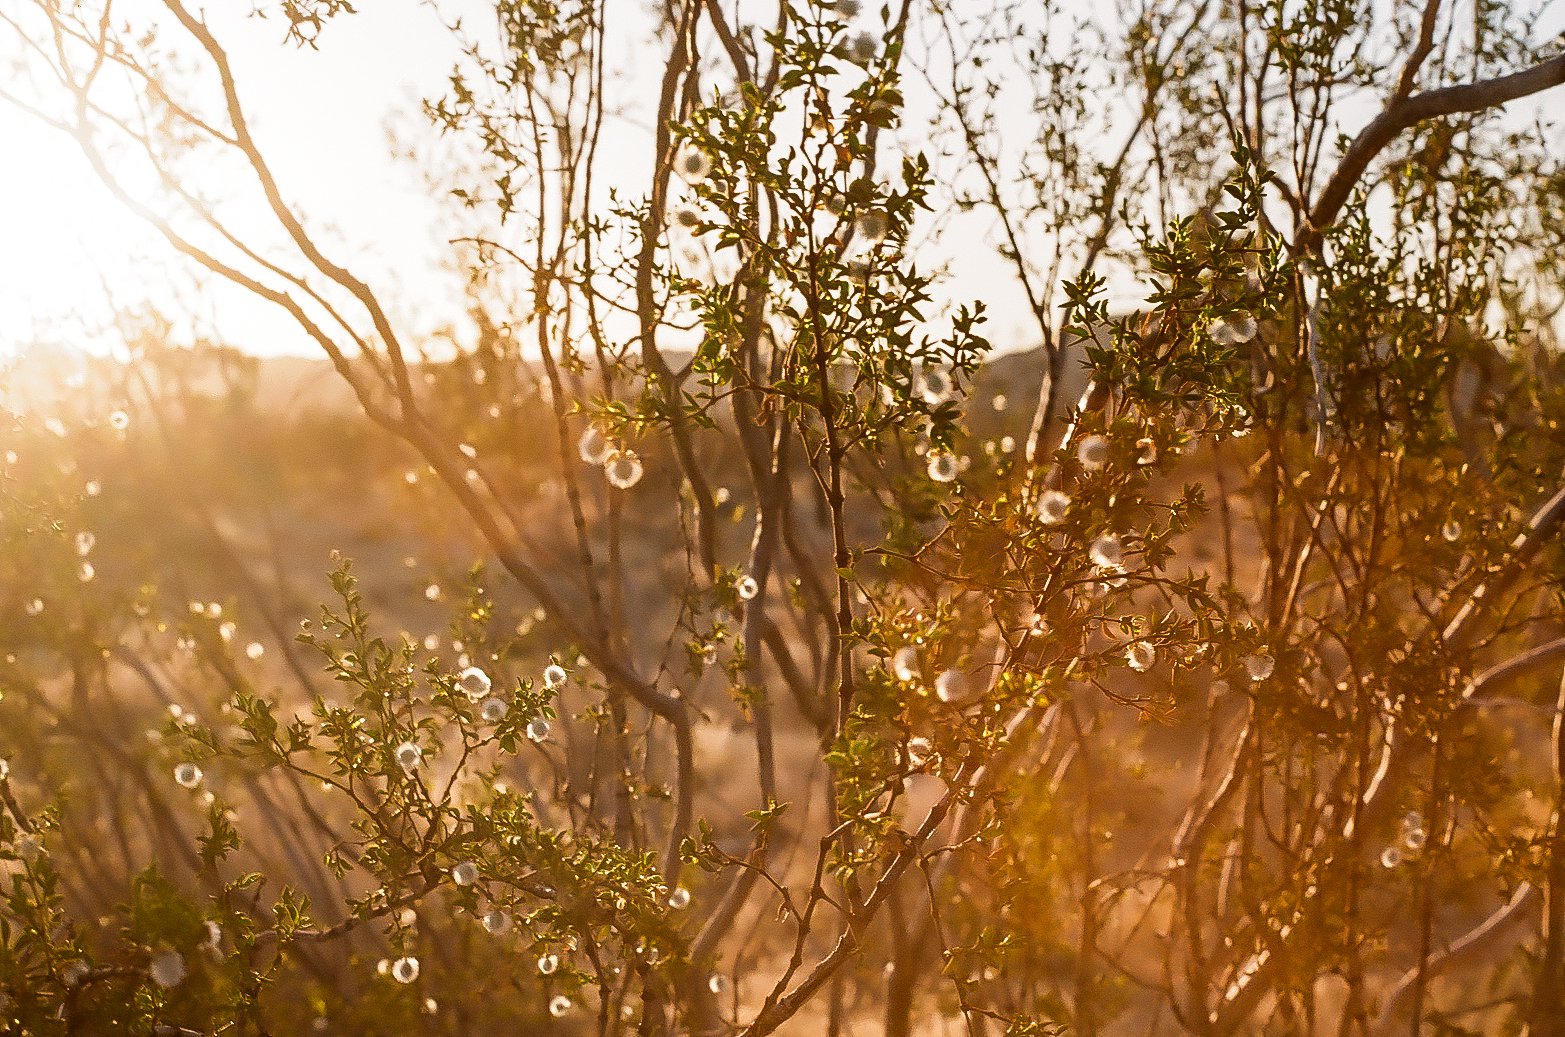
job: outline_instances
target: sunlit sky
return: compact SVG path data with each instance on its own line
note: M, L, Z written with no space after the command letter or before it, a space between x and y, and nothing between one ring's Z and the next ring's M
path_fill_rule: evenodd
M455 58L454 45L430 10L416 0L380 0L323 40L319 53L286 46L280 21L214 17L254 116L254 129L289 196L317 228L335 228L326 239L357 243L339 251L387 289L421 282L432 307L455 288L434 273L441 246L433 209L413 167L390 159L386 127L394 112L414 110L418 97L438 91ZM247 349L261 353L310 353L312 348L284 315L232 288L191 289L191 266L107 193L85 161L75 141L0 101L0 135L12 157L0 169L0 352L34 340L80 342L105 324L113 304L127 305L148 297L173 309L188 311Z
M413 340L462 317L463 305L458 277L441 266L454 232L412 163L393 159L387 131L392 123L414 147L429 147L434 135L417 111L418 99L441 94L458 53L454 41L426 0L378 0L328 29L317 52L285 43L282 21L249 18L250 3L222 0L205 13L228 50L257 136L287 197L335 258L359 273L390 303L402 333ZM233 287L193 281L193 267L111 197L88 166L75 142L0 100L0 272L0 359L39 342L109 350L117 337L105 331L115 310L148 300L183 323L176 334L209 333L257 354L319 354L285 314ZM1000 347L1027 347L1036 342L1018 285L991 245L988 222L970 216L953 223L925 260L950 264L946 298L983 298L992 316L985 332ZM609 62L626 97L645 96L659 66L642 26L616 26L610 43L626 49ZM604 167L633 188L651 152L648 128L633 110L605 135ZM229 211L239 227L268 225L253 194ZM470 27L482 26L483 0L442 0L443 12L467 12ZM911 82L906 143L921 144L916 84ZM209 175L201 188L222 197L229 181ZM641 6L626 2L626 17L639 21ZM11 57L0 42L0 64Z
M392 123L416 146L434 139L417 110L418 99L440 94L458 54L456 44L428 4L417 0L379 0L327 30L317 52L285 44L281 20L246 17L249 4L211 5L206 17L229 52L260 144L274 166L284 193L340 258L393 303L401 330L416 336L461 317L462 303L458 278L440 266L451 234L413 163L392 159L386 128ZM253 353L320 355L285 314L235 288L209 282L193 288L193 267L107 193L71 139L0 100L0 136L12 157L0 169L0 357L42 342L104 351L118 339L107 328L114 310L148 299L186 323L182 335L210 332ZM991 312L990 337L1019 345L1034 344L1022 298L979 228L956 229L941 247L936 258L955 267L953 295L979 285ZM633 112L606 136L606 169L642 166L651 150L647 127ZM655 59L636 67L646 33L611 33L627 51L609 66L630 85L657 72ZM444 12L470 10L469 26L481 25L479 0L443 3Z

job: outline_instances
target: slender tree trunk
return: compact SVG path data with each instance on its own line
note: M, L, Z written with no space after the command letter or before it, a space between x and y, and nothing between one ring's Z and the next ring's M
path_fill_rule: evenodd
M903 898L900 889L889 901L888 924L891 930L893 948L885 994L884 1037L910 1037L912 1006L918 979L918 970L924 926L914 926L911 932L905 922Z
M1565 827L1561 823L1561 813L1565 800L1565 676L1563 674L1553 722L1555 803L1548 845L1548 860L1545 874L1544 949L1529 1011L1526 1037L1565 1037Z

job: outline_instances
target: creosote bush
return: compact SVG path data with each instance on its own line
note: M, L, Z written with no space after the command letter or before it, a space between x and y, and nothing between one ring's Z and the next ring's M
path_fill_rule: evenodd
M127 12L84 1L0 13L23 75L0 96L74 136L107 189L200 273L278 307L325 357L349 405L288 424L265 398L266 365L209 342L178 348L175 320L126 313L126 354L54 414L19 406L0 431L0 1026L19 1033L563 1032L613 1034L926 1033L1565 1033L1565 797L1562 428L1560 131L1525 107L1565 81L1565 60L1531 17L1494 4L1148 4L1111 12L1035 3L669 2L643 14L595 0L498 0L482 28L444 10L462 58L421 115L461 157L432 169L469 295L439 342L403 329L383 290L339 262L250 129L251 90L228 59L229 34L272 32L330 62L332 36L356 30L350 3L261 3L250 22L164 0ZM297 552L334 539L327 605L303 605ZM989 315L1002 295L1019 298L1036 351L997 350ZM249 201L265 229L210 201L218 189ZM987 249L1014 283L963 276ZM627 46L641 58L629 88L610 73Z

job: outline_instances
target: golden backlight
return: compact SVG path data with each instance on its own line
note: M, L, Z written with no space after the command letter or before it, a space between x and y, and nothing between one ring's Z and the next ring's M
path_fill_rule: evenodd
M102 330L111 317L114 303L155 294L161 281L166 286L165 255L153 232L113 200L85 161L74 139L12 106L0 105L0 246L0 359L11 357L33 342L67 342L88 350L106 348Z
M394 160L386 132L390 126L415 151L426 126L415 114L419 98L438 93L454 55L433 11L413 0L391 0L353 18L353 32L326 35L318 50L301 49L283 40L283 22L249 17L249 5L223 5L204 14L229 50L251 126L286 198L339 260L408 302L410 320L460 303L445 296L450 285L435 271L444 240L432 226L436 216L415 164ZM111 352L118 340L112 328L115 313L149 305L175 319L175 335L213 334L254 353L318 353L276 308L203 275L105 185L72 136L48 122L70 114L37 54L13 66L19 51L0 48L0 80L0 362L39 342L99 353ZM199 185L202 199L249 242L282 243L249 169L230 148L206 146L181 155L174 168L179 185ZM218 255L224 245L177 206L134 145L101 137L111 177L134 201L175 217L175 226ZM134 75L106 68L92 84L93 104L135 123L148 115L144 90ZM176 64L187 72L170 80L210 100L210 67L183 52Z

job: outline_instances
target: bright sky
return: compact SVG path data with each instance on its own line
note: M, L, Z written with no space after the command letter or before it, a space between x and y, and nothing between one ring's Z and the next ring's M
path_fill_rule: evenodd
M414 112L418 97L438 93L456 57L454 43L428 8L416 0L379 0L324 37L319 53L283 45L281 22L212 17L246 93L257 138L272 162L284 192L334 246L333 257L359 270L389 297L441 305L457 297L457 287L436 271L443 240L435 224L435 211L414 167L391 159L386 127L392 114ZM225 337L256 353L315 352L285 315L235 289L211 288L196 296L188 290L190 265L106 193L74 141L0 101L0 135L12 157L0 165L0 355L30 340L79 342L102 326L111 310L104 286L109 284L122 304L146 297L168 302L176 290L182 309L205 313ZM398 126L423 131L422 118L399 118Z
M391 159L386 129L391 118L403 133L430 133L416 109L417 99L440 94L457 55L455 44L425 1L379 0L327 30L316 52L283 44L281 21L244 17L249 4L212 4L206 15L230 53L258 139L273 165L284 193L333 247L330 255L361 274L389 301L404 332L426 332L462 315L460 285L439 267L449 235L413 165ZM191 266L112 198L90 170L75 142L0 100L0 136L12 158L0 166L0 359L34 343L63 343L103 351L117 339L105 330L115 305L152 299L170 313L197 314L194 320L253 353L319 355L285 314L237 289L215 284L192 291ZM957 264L963 284L980 285L991 312L990 336L998 342L1032 345L1021 297L1003 264L975 230L956 234L943 251ZM633 170L644 163L650 137L633 118L607 137L605 169ZM636 93L638 33L619 33L617 42L627 50L608 65ZM444 9L472 9L469 26L480 27L481 0L459 0ZM239 226L264 224L254 209L230 209Z
M209 0L207 16L231 56L253 127L287 197L336 259L362 275L389 304L404 336L412 340L462 318L461 285L439 266L453 232L411 163L392 159L387 133L391 120L417 146L434 140L417 107L419 98L440 95L457 55L456 45L425 0L376 0L328 29L317 52L284 44L282 22L245 16L251 5L237 0ZM237 289L218 284L192 289L192 266L117 203L95 177L74 142L0 100L0 360L33 343L63 343L103 352L116 338L104 332L114 306L150 299L169 314L192 315L184 332L215 330L222 339L255 353L320 355L285 314ZM1036 341L1015 276L991 245L987 221L972 215L950 225L927 262L949 261L954 276L944 295L982 298L990 309L989 337L1000 347L1028 347ZM602 167L633 188L650 150L648 130L632 113L606 134ZM657 56L645 57L646 32L616 31L611 42L624 49L609 60L622 97L645 98ZM909 74L906 142L924 144L916 75ZM255 201L233 203L225 212L240 229L269 225ZM467 12L469 29L481 29L484 0L442 0L443 10ZM192 178L219 196L246 177L209 174ZM10 33L0 29L0 87L4 83ZM117 11L162 6L150 0L121 0ZM626 17L643 18L641 6L625 1Z

